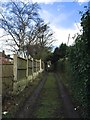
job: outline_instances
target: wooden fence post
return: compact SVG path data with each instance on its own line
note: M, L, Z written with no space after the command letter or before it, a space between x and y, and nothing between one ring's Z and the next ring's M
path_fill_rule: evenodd
M42 69L42 62L40 58L40 73Z
M29 75L28 74L29 70L28 72L29 65L29 61L27 57L27 66L26 75L27 79Z
M42 60L42 68L44 71L44 62Z
M2 95L2 52L0 55L0 95Z
M2 119L2 53L0 53L0 119Z
M18 60L17 62L18 57L17 59L17 54L14 54L14 58L13 61L14 59L13 68L14 79L13 84L13 94L16 94L17 86L16 84L17 80L17 64Z
M14 81L17 81L17 56L18 55L14 54L14 65L13 69L14 77Z
M34 70L33 59L32 57L32 75L33 77Z
M36 75L38 73L37 66L37 64L38 60L36 58Z

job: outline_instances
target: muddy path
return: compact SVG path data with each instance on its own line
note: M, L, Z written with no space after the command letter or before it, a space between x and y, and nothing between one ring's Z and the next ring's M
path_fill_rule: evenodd
M61 96L63 103L63 105L66 115L65 117L68 118L79 118L79 114L78 114L76 110L75 112L75 109L71 99L71 96L69 95L67 90L61 80L60 74L56 73L58 74L55 74L55 79L56 77L58 87L59 93Z
M37 101L36 107L33 112L33 118L64 118L65 116L64 110L63 108L63 104L61 98L61 96L59 95L57 83L56 78L54 78L54 74L53 73L49 73L47 79L46 83L45 83L40 95Z
M18 109L20 110L16 113L15 114L15 118L28 118L32 117L33 108L35 107L36 101L45 83L47 79L47 72L46 74L43 79L44 80L41 80L39 84L35 90L34 91L32 95L26 100L24 105L23 105L21 109Z
M77 112L77 111L74 110L74 106L73 105L70 97L61 80L60 79L60 74L56 73L46 73L45 77L44 75L43 78L43 79L39 84L32 95L28 99L19 111L15 116L15 118L79 118L79 116Z

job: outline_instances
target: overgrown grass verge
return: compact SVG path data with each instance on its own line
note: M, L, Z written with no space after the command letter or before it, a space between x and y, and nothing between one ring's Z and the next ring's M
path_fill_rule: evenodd
M69 61L67 60L63 61L59 61L58 66L58 70L61 76L63 81L62 81L66 87L69 91L70 94L72 98L73 104L74 102L75 110L77 110L79 113L81 118L86 118L87 116L87 111L88 113L87 108L87 101L86 90L84 86L84 82L83 79L85 78L83 78L79 80L78 80L76 76L77 76L76 73L75 74L73 70L72 72L72 67ZM79 78L79 75L78 76Z
M20 110L21 108L22 110L22 107L25 103L29 96L30 97L32 95L35 89L41 80L43 79L44 73L43 73L41 74L37 77L37 78L32 81L34 82L30 82L21 93L17 95L13 95L9 96L6 98L5 99L2 106L2 111L3 113L6 112L8 113L4 114L3 115L2 117L5 118L15 118L15 114L19 112Z
M36 118L61 118L65 117L63 116L62 103L62 99L61 102L58 94L58 91L55 78L54 79L53 73L49 73L47 79L47 80L42 91L37 103L38 104L34 114L35 119Z

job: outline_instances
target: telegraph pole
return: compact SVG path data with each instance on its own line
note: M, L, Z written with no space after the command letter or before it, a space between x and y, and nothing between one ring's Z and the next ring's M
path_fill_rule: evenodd
M68 45L70 37L70 33L68 36L67 46Z

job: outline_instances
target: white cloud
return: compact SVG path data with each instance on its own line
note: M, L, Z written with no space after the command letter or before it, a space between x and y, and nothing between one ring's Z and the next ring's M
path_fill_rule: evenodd
M62 0L32 0L33 2L44 3L46 4L56 2L62 2Z
M90 0L31 0L34 2L43 3L48 4L48 3L61 2L75 2L73 1L82 2L88 2Z
M31 2L43 3L47 4L51 3L51 4L55 2L89 2L89 0L12 0L14 1L18 1L29 2L33 1ZM0 0L0 2L7 2L11 0L2 0L4 1Z
M89 2L89 0L78 0L78 2Z
M48 4L47 3L60 2L62 2L64 0L12 0L15 1L20 1L27 2L31 2L32 1L33 2L44 3ZM6 2L11 0L2 0L4 1L0 0L0 2Z
M77 23L79 27L79 30L76 24L73 25L73 28L70 28L66 29L61 27L57 28L57 27L52 25L52 27L51 25L52 29L55 33L55 37L57 40L54 44L54 46L59 46L62 42L67 44L69 33L70 35L69 41L68 45L72 45L74 43L74 39L71 37L75 37L73 36L77 33L81 33L80 30L81 28L80 23Z
M49 12L46 10L41 10L40 13L41 17L46 21L44 22L50 22L51 18L53 21L52 17L53 19L53 15Z
M71 37L75 37L73 36L77 33L81 34L79 33L81 33L80 30L81 28L80 23L78 23L74 22L73 25L69 26L69 28L65 28L62 26L61 28L60 23L62 25L63 20L64 21L68 22L66 21L69 20L68 18L73 15L74 15L75 11L74 10L68 13L69 14L63 13L61 13L57 16L56 16L52 13L51 13L47 10L42 10L41 13L40 13L42 17L45 21L46 22L50 22L50 26L55 33L55 37L57 40L56 42L55 40L54 46L59 46L63 41L63 43L67 43L69 34L70 34L70 37L68 45L72 45L74 41L75 40ZM61 9L61 5L59 8Z
M71 38L75 35L73 34L80 33L80 29L81 29L80 23L74 23L73 26L72 26L69 28L65 28L60 26L60 23L65 20L67 20L67 19L70 15L74 13L74 11L72 11L72 12L67 14L63 13L62 15L62 13L56 17L55 16L55 15L45 10L42 10L40 14L41 14L42 18L44 18L45 22L50 22L50 26L51 28L55 33L55 37L57 40L56 42L55 40L54 46L59 46L63 41L63 43L67 43L68 39L68 35L70 34L70 37L68 45L69 45L73 44L74 40Z
M60 13L59 11L60 14L56 16L56 15L52 13L47 10L43 10L43 8L40 12L41 17L45 20L46 23L49 23L56 26L56 25L60 24L64 21L67 20L67 17L68 19L70 15L74 13L72 12L67 14L65 13ZM57 10L57 12L58 12L58 11Z

